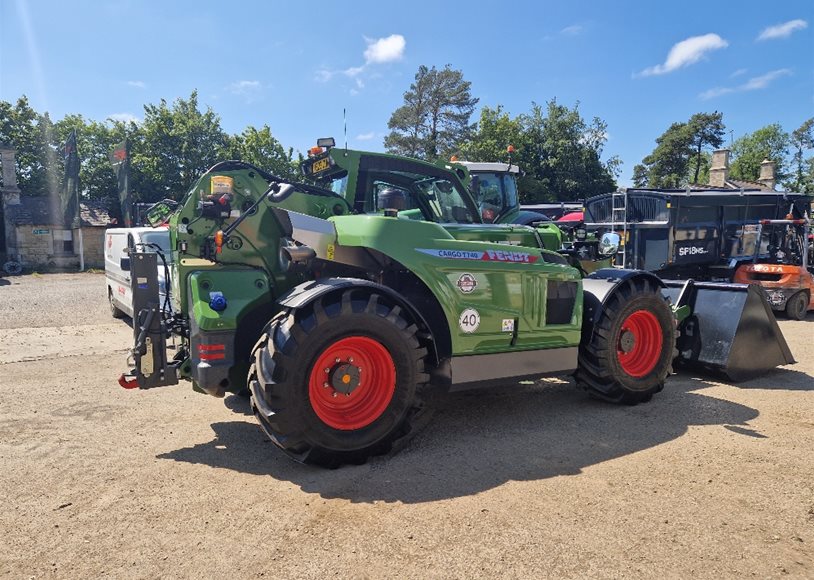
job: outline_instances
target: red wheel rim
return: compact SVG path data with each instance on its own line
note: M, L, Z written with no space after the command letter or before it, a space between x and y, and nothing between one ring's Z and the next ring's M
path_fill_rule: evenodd
M312 408L320 420L331 427L340 430L356 430L369 425L379 418L388 406L395 392L396 374L394 362L389 352L380 342L367 337L354 336L341 339L328 346L318 357L310 373L309 386L309 397ZM340 389L352 388L348 395Z
M658 319L652 312L644 310L634 311L623 323L619 343L617 347L617 356L622 369L626 374L639 379L651 372L657 364L661 355L663 344L663 336Z

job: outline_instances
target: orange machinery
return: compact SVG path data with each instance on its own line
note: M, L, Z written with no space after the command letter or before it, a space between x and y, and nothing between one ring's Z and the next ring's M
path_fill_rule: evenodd
M811 252L810 223L808 217L804 219L765 220L759 221L758 241L752 262L739 267L734 276L733 281L739 283L752 283L760 285L766 293L770 304L775 311L783 311L791 319L804 320L809 310L814 310L814 269L809 262Z

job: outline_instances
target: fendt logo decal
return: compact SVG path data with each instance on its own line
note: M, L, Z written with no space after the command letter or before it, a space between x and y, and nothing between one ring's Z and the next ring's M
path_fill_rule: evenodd
M476 251L454 250L421 249L417 248L417 251L437 257L448 259L516 263L536 263L540 258L540 256L524 252L520 252L496 250Z

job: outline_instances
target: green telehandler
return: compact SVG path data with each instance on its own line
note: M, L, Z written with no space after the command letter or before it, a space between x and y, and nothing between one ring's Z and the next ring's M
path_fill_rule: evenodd
M333 467L387 452L427 421L435 393L515 382L555 374L573 375L577 385L603 401L630 404L645 402L662 389L676 357L739 379L794 361L761 294L744 286L717 288L687 282L671 285L644 271L601 269L586 277L560 253L561 233L552 223L535 228L508 224L486 224L456 169L402 157L336 148L332 139L323 139L301 166L309 183L289 183L245 162L220 162L200 178L176 208L160 202L147 214L153 224L168 222L172 247L171 310L159 303L157 271L160 256L148 248L131 248L128 255L134 299L132 370L118 380L126 388L148 389L190 380L194 389L219 397L229 392L248 394L260 425L279 448L298 461ZM730 304L727 320L696 318L694 309L717 300ZM614 254L619 239L610 233L600 241L602 255ZM170 336L180 343L171 357L167 347ZM752 356L735 356L735 347ZM713 332L715 348L705 340Z

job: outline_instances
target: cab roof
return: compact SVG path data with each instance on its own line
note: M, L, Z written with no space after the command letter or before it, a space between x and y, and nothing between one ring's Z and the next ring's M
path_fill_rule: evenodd
M494 162L479 162L457 161L456 163L464 166L471 172L507 172L515 174L519 174L519 168L515 165L510 165L506 163Z

